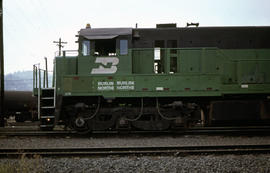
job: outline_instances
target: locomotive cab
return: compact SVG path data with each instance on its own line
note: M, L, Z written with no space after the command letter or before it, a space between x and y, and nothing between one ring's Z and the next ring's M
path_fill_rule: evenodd
M117 28L99 29L95 29L87 28L80 31L79 44L78 71L78 75L89 75L112 74L110 75L119 74L130 74L132 70L131 71L132 62L131 57L131 53L129 50L131 47L131 38L132 28Z

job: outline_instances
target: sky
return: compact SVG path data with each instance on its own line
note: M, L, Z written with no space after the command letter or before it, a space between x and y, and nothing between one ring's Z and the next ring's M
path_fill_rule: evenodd
M53 42L58 40L61 37L63 41L69 42L65 45L64 50L76 50L79 46L75 42L77 39L76 35L80 29L85 28L86 24L90 23L92 28L123 27L134 27L137 22L139 28L151 28L155 27L157 23L177 23L177 27L185 27L187 22L199 22L201 26L270 26L270 0L112 0L30 0L3 0L4 49L5 74L20 71L32 70L34 64L40 63L44 68L44 57L48 58L49 69L52 69L54 56L58 48Z

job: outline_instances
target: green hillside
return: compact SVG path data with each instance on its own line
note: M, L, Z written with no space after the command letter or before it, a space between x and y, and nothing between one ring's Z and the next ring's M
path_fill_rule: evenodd
M5 90L26 91L32 91L33 79L33 72L31 71L17 71L19 72L10 73L5 75ZM49 86L51 86L52 76L53 75L49 74Z

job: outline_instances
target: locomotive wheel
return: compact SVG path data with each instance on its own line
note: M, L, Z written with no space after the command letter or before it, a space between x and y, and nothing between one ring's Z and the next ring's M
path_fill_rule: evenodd
M66 125L73 129L79 133L82 134L86 134L92 131L92 129L88 122L90 122L92 118L89 119L89 115L91 116L96 113L96 108L94 107L90 107L89 109L88 105L87 105L83 103L77 103L73 105L66 106L65 111L67 118Z
M80 134L86 134L91 132L93 130L88 126L88 122L86 120L85 121L83 117L78 117L73 119L72 118L71 125L72 129L73 129L79 133Z

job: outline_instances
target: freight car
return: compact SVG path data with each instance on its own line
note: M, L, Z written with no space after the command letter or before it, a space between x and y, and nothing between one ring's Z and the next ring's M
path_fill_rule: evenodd
M27 120L35 120L38 118L36 117L37 111L36 98L32 96L32 92L30 91L5 91L4 106L4 114L6 118L9 118L10 116L14 116L16 121L19 122L23 122Z
M41 87L40 69L34 66L34 93L38 98L40 125L41 129L52 129L57 124L64 124L76 130L85 132L96 130L127 130L131 129L148 130L156 130L179 129L192 126L209 126L215 120L229 120L233 122L264 122L269 124L270 114L269 107L270 85L270 27L178 27L174 24L158 24L156 28L91 28L89 24L78 32L78 56L68 56L69 51L64 51L54 59L54 76L52 88Z

